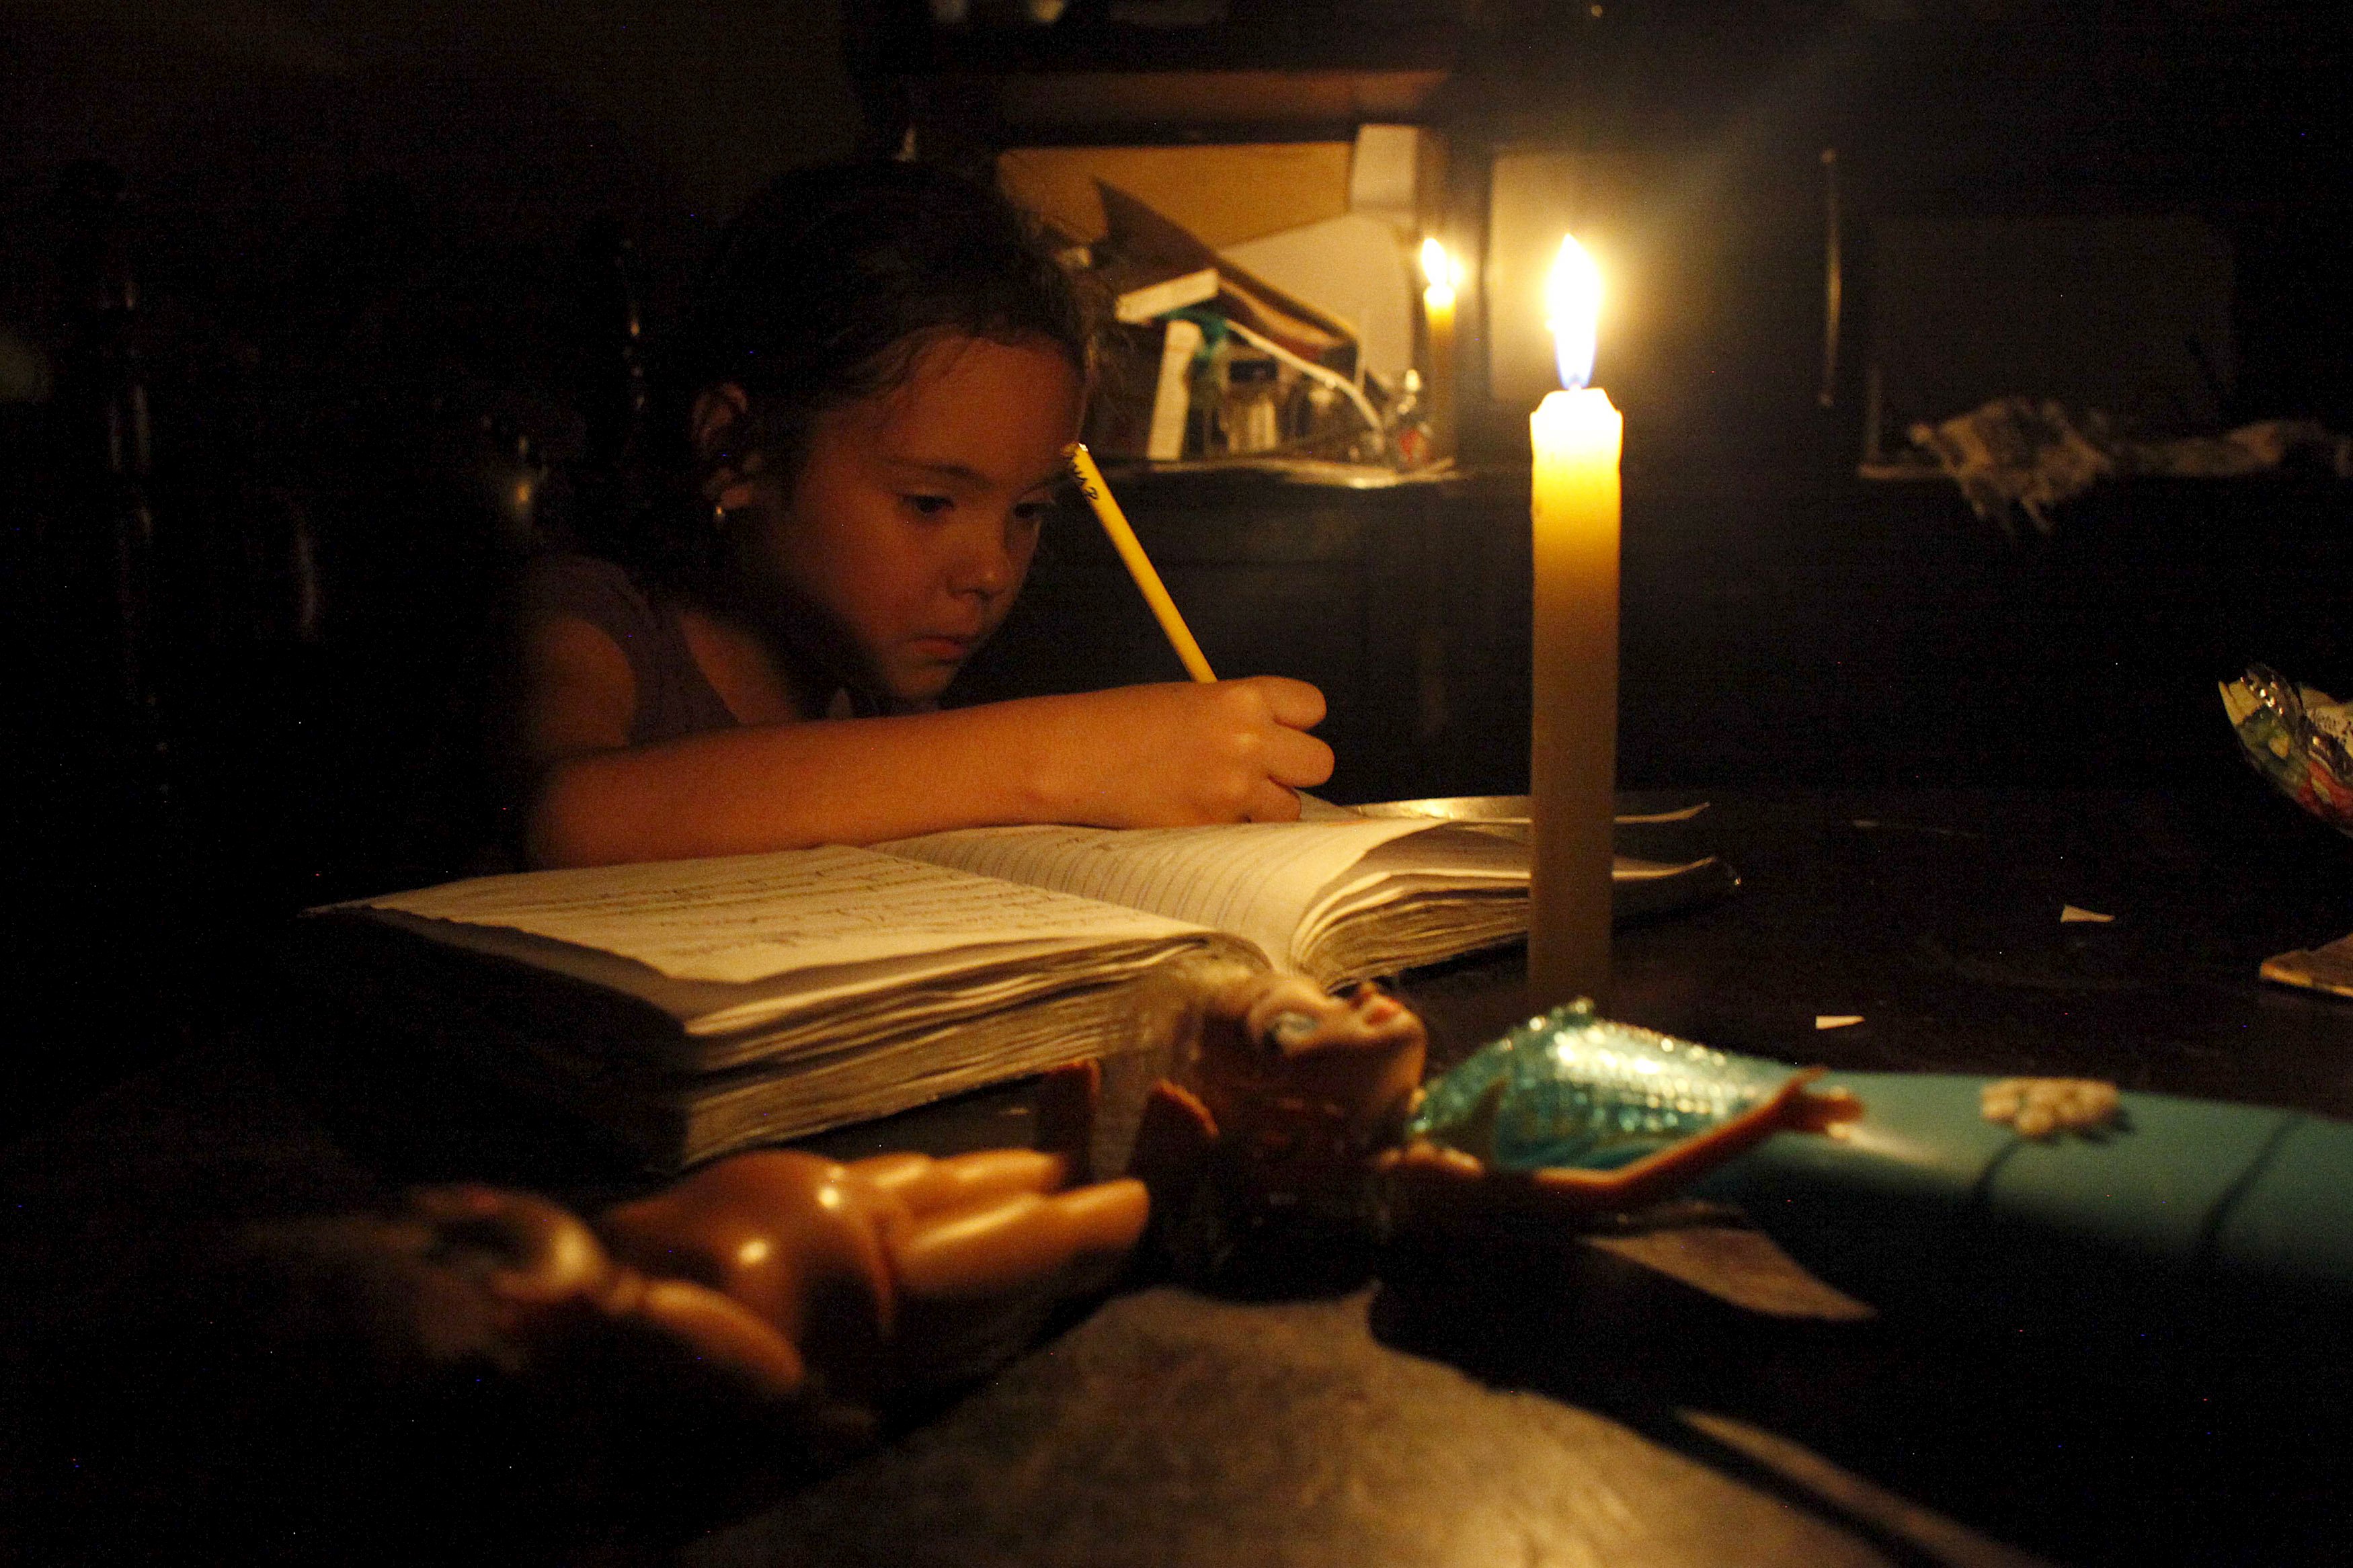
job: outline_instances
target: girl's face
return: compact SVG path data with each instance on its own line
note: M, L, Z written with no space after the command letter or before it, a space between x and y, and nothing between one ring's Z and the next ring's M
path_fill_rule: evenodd
M767 511L759 540L761 565L797 605L828 619L827 631L875 689L902 705L928 705L1003 620L1024 580L1081 413L1081 377L1060 352L1041 340L1007 343L956 336L926 347L901 387L818 417L790 497Z

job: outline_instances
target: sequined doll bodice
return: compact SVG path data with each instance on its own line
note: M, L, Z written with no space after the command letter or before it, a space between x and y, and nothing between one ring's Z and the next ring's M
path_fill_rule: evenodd
M1500 1167L1523 1171L1546 1167L1616 1168L1665 1145L1699 1134L1755 1105L1786 1083L1792 1070L1783 1064L1739 1056L1596 1016L1589 1002L1580 1001L1533 1017L1430 1084L1408 1135L1461 1149Z

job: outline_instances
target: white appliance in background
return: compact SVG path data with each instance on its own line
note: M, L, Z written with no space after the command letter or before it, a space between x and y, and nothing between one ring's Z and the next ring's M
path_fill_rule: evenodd
M1338 316L1356 331L1366 370L1392 386L1413 362L1413 284L1406 245L1395 225L1382 218L1354 212L1228 247L1219 255L1270 284Z

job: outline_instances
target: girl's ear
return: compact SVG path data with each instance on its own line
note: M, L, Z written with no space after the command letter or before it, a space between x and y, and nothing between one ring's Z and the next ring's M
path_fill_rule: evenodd
M741 386L729 382L705 390L696 397L690 414L691 433L700 467L703 469L702 494L714 506L714 517L723 525L727 513L751 504L754 496L748 481L761 468L759 456L741 450L748 424L748 396Z
M737 465L733 452L748 414L748 396L741 386L730 382L703 390L694 400L690 417L691 435L698 458L705 465L733 468Z

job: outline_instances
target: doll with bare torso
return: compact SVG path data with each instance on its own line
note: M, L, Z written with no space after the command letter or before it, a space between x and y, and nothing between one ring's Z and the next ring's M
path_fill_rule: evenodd
M806 1404L812 1415L855 1416L911 1390L968 1379L1016 1351L1057 1301L1100 1288L1124 1262L1145 1229L1149 1202L1142 1183L1130 1179L1071 1185L1074 1155L1008 1147L937 1159L909 1152L841 1163L787 1150L757 1151L717 1162L652 1194L614 1206L586 1221L535 1195L481 1186L431 1187L413 1194L406 1220L444 1246L477 1247L475 1272L508 1331L527 1345L568 1318L637 1322L737 1377L754 1396ZM1084 1064L1050 1076L1047 1092L1092 1096L1092 1068Z
M367 1563L638 1561L614 1544L671 1542L747 1508L871 1443L887 1417L981 1374L1021 1351L1064 1302L1100 1289L1123 1268L1145 1226L1149 1199L1138 1181L1079 1184L1079 1158L1055 1149L999 1149L936 1159L909 1152L840 1163L797 1152L763 1151L715 1163L654 1194L596 1211L486 1184L425 1187L385 1205L111 1238L122 1284L58 1332L58 1405L35 1423L26 1461L57 1491L33 1529L75 1545L74 1560ZM1083 1132L1093 1069L1049 1074L1040 1097L1070 1108L1058 1125Z

